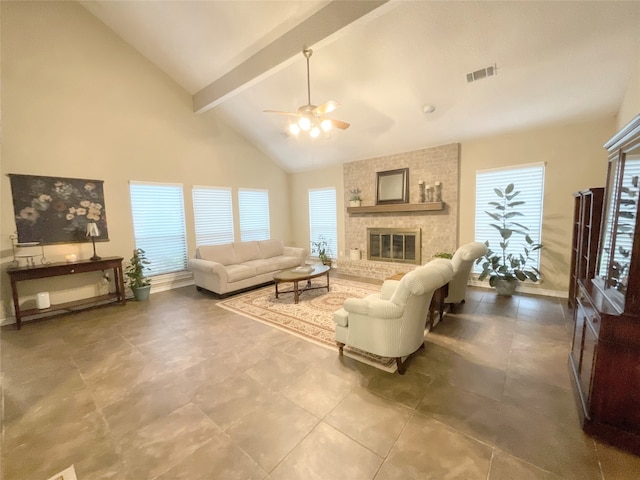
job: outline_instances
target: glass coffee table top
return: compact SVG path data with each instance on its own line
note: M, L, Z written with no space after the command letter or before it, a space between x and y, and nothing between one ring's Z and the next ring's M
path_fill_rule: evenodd
M274 274L274 280L282 282L293 281L297 281L314 278L326 274L330 270L330 266L317 264L308 266L312 270L297 270L301 267L297 267L283 270Z

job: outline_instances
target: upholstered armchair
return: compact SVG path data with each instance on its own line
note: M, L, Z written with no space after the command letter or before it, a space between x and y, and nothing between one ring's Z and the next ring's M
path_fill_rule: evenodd
M370 295L362 299L350 298L346 299L341 310L335 311L333 319L336 325L336 339L341 355L346 345L381 356L395 358L399 374L404 374L405 369L402 358L410 355L424 345L425 325L433 292L448 282L454 274L450 263L431 262L408 273L400 280L388 280L384 282L380 293Z
M477 259L483 256L487 253L487 247L484 243L478 242L471 242L460 247L456 250L451 260L453 268L453 278L449 281L448 294L443 303L450 304L452 312L455 304L464 303L466 292L468 279L473 265Z

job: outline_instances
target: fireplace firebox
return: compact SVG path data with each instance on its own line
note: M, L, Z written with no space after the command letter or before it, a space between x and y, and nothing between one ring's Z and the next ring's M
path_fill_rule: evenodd
M400 263L421 264L421 230L417 229L397 228L399 229L385 228L367 228L368 250L367 259L373 261L382 261Z

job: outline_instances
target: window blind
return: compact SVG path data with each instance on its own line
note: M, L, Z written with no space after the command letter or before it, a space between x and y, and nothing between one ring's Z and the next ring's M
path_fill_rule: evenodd
M152 276L186 270L187 264L187 248L185 222L183 188L181 184L170 184L130 181L130 192L135 241L136 248L143 249L151 263L148 275Z
M196 241L196 245L215 244L222 244L234 242L232 194L231 188L223 187L194 186L192 192Z
M238 194L239 217L241 240L244 241L265 240L270 239L270 228L269 199L268 190L248 189L239 189Z
M319 241L320 237L327 241L328 247L328 253L330 257L335 257L337 250L337 219L336 192L336 188L321 188L319 189L311 189L308 191L309 213L310 245L310 252L313 250L312 241Z
M541 243L541 235L544 185L544 164L539 163L502 169L478 171L476 177L475 240L481 242L488 241L491 249L496 252L502 239L499 233L490 223L497 223L484 212L489 211L493 213L493 206L488 203L500 200L494 192L494 188L506 188L511 182L515 186L514 191L520 191L520 193L514 200L527 202L514 208L525 215L514 218L515 221L529 228L530 236L534 243ZM524 252L522 247L527 243L521 235L514 235L510 240L510 244L507 253L519 254ZM527 264L539 268L539 250L530 253L531 261ZM474 272L478 273L482 271L481 265L474 265Z

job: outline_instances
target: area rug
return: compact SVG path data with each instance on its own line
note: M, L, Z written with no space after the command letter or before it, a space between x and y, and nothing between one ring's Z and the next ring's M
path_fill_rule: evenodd
M330 292L325 289L308 290L300 294L299 304L295 304L293 293L281 293L278 299L275 298L275 289L273 285L220 301L218 306L269 325L331 349L338 351L335 339L335 326L332 313L341 308L346 298L361 298L380 291L380 286L336 278L330 278ZM345 355L389 372L395 372L397 367L394 359L378 356L346 346L343 351ZM323 285L324 279L313 280L313 286ZM289 284L281 284L281 289L287 289Z

